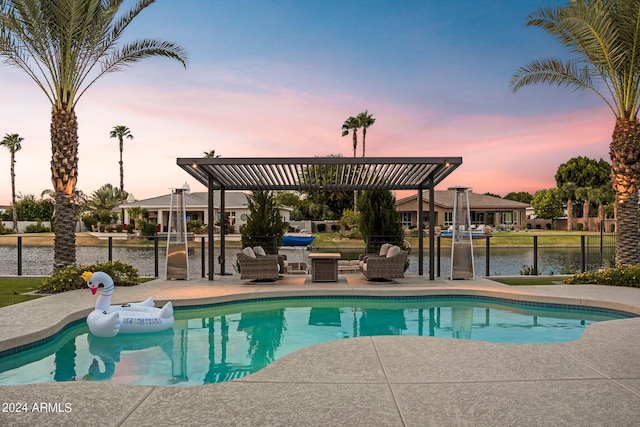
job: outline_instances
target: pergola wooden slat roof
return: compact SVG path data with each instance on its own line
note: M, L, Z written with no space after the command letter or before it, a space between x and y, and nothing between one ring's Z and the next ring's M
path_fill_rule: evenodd
M407 158L401 157L379 158L311 157L313 158L177 158L177 164L202 184L209 187L210 177L213 183L212 189L241 190L279 190L302 191L333 190L372 190L376 189L399 190L408 190L426 188L430 185L437 185L462 163L461 157L416 157Z
M330 157L305 157L301 158L177 158L177 164L198 181L207 187L209 195L209 214L208 223L213 225L213 190L221 190L221 217L225 215L224 194L226 190L276 190L299 191L405 190L417 190L419 199L419 217L423 218L422 207L422 190L429 190L429 239L430 279L434 281L434 219L433 192L435 187L462 164L462 157L364 157L360 158ZM214 260L213 227L209 227L208 245L209 271L209 280L213 280ZM423 229L419 226L419 274L423 275ZM221 274L226 274L224 261L225 249L224 238L221 238L220 253ZM221 236L225 235L224 220L221 224Z

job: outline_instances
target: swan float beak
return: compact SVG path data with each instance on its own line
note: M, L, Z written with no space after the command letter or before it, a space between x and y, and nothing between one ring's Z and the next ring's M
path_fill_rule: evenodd
M96 285L95 287L90 283L89 282L93 274L93 273L89 271L85 271L81 276L87 283L93 295L95 295L97 291L98 287Z

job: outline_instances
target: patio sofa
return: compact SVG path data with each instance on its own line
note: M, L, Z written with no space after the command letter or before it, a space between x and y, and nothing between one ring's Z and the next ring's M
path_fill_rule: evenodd
M241 279L258 280L266 280L275 281L279 279L280 272L286 271L286 257L282 255L267 255L260 246L254 248L248 247L237 253L237 258L239 265Z
M408 254L407 250L402 250L399 246L384 244L379 254L364 254L359 257L360 260L359 264L360 270L367 280L381 280L397 278L404 278L405 264Z

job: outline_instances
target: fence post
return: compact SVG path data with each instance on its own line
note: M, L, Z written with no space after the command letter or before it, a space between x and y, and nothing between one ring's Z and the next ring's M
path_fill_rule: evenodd
M490 236L485 236L486 260L485 276L490 276Z
M205 276L206 264L205 247L205 237L201 237L201 277L204 278Z
M534 252L533 269L533 273L534 275L538 275L538 236L533 236L534 242Z
M441 277L441 236L437 236L437 277Z
M108 260L110 263L113 259L113 238L114 237L110 236L108 238Z
M17 275L20 276L22 275L22 236L18 236L17 239L17 256L18 268Z
M159 250L159 245L158 236L154 236L154 277L159 277L159 258L158 254Z
M586 270L586 260L585 241L585 236L581 235L580 243L581 247L581 271L583 274Z

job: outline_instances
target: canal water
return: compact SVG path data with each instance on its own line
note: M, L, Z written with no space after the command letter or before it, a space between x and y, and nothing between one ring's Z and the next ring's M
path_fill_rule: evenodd
M520 275L523 267L534 265L534 248L490 248L489 276L501 276ZM581 253L579 248L538 248L538 269L541 274L570 274L580 271ZM153 277L155 273L155 257L153 247L121 247L113 246L112 251L112 258L134 266L142 277ZM22 275L44 276L51 274L53 263L53 247L22 246ZM108 261L108 247L77 246L77 262L83 264L91 264ZM17 247L7 246L0 246L0 275L18 275ZM189 252L189 264L190 278L202 277L202 251L200 247L190 247ZM487 259L485 248L474 248L474 262L476 275L485 276ZM442 277L447 277L450 272L450 247L441 249L440 272ZM235 274L234 268L237 248L227 248L225 260L227 274ZM161 246L158 250L158 277L164 277L166 251ZM294 262L302 261L308 263L308 250L287 252L290 259ZM417 250L413 249L409 257L410 263L407 273L418 274ZM341 250L343 259L357 259L361 249ZM424 274L429 275L429 264L428 251L425 250L424 267ZM220 273L219 266L216 261L216 274ZM438 270L436 258L435 275Z

